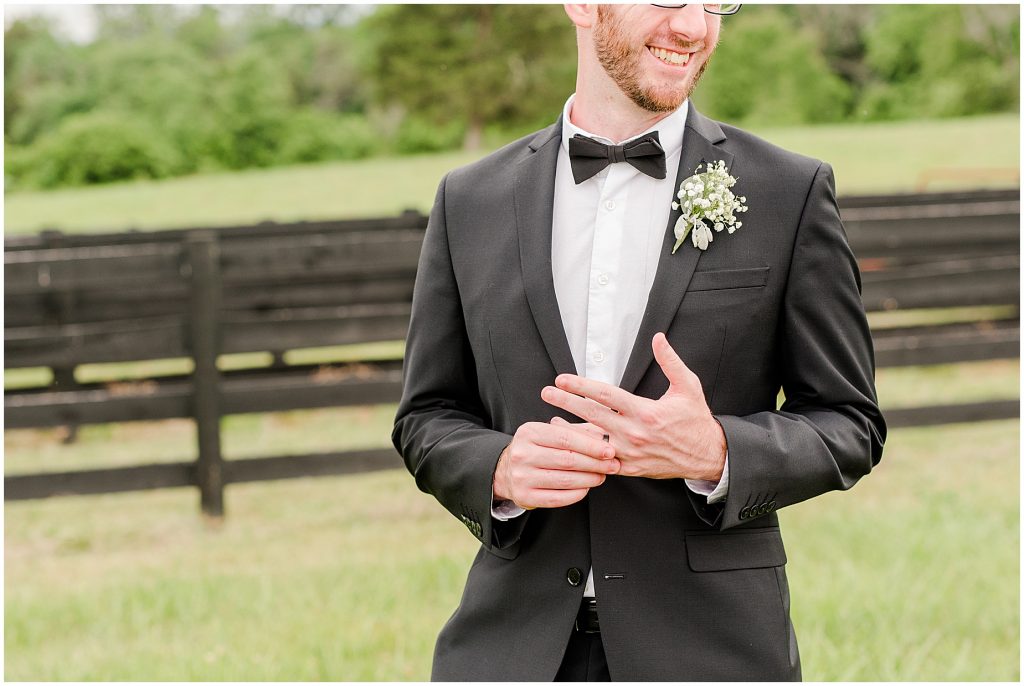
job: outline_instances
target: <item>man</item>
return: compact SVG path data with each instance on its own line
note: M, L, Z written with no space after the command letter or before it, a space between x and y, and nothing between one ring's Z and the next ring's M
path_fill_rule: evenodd
M447 175L440 185L422 248L405 359L405 385L392 438L421 489L432 494L481 541L460 605L438 637L432 672L436 680L787 680L801 678L776 510L827 491L849 488L879 461L885 432L873 385L873 352L860 298L859 275L839 218L830 166L780 149L750 134L700 115L688 99L718 41L723 5L565 6L578 37L578 86L556 124ZM674 253L678 188L700 165L722 162L736 180L734 192L750 210L729 231L712 232L712 243L688 237ZM786 402L775 410L780 387Z

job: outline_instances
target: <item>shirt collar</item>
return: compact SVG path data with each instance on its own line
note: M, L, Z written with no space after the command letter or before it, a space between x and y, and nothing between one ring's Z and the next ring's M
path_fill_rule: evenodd
M666 160L681 149L684 129L688 111L689 102L688 97L678 109L647 130L629 139L629 140L657 130L659 134L659 140L665 152ZM567 100L563 108L561 142L563 147L567 152L569 139L578 133L609 144L619 144L626 141L616 142L604 137L593 134L573 124L570 120L569 114L575 97L575 92Z

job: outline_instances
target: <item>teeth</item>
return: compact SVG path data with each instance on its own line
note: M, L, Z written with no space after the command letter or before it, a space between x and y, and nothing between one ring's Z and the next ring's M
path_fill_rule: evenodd
M687 64L689 57L689 53L679 53L655 47L649 48L653 55L665 62L677 65L683 65Z

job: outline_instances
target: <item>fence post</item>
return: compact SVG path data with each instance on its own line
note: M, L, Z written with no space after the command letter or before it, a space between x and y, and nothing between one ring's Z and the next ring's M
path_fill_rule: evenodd
M220 348L220 315L222 294L217 235L210 231L187 232L185 239L186 256L191 278L189 323L190 347L194 363L193 380L193 414L196 422L198 439L198 458L196 466L202 513L211 517L222 518L224 513L223 497L224 485L220 437L221 400L220 375L216 365L217 355Z

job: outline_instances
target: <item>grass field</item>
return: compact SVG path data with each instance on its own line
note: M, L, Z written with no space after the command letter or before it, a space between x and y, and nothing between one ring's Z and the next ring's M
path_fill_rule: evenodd
M428 678L433 638L456 604L475 546L461 524L415 488L404 469L367 475L234 485L227 490L228 519L219 527L202 520L192 489L5 503L5 678L11 680L404 680ZM782 511L796 623L807 680L1016 680L1019 676L1019 421L891 431L882 465L850 493L834 493ZM75 445L60 445L57 431L5 431L5 473L181 459L194 454L194 430L188 421L83 427ZM227 458L386 445L393 405L230 417L223 422ZM1020 367L1017 360L878 372L883 408L974 397L1016 397Z
M476 159L485 153L457 153L310 165L233 173L199 175L158 182L130 182L91 188L5 194L5 233L15 234L56 227L69 232L122 230L131 227L146 229L253 223L266 220L283 221L389 216L407 209L429 210L438 183L446 171ZM937 168L961 170L963 175L934 184L934 189L1016 186L1019 180L985 171L1019 169L1019 118L1015 115L992 115L961 119L758 129L754 132L783 147L826 160L834 166L839 194L903 192L914 190L923 172Z
M476 543L458 522L417 489L404 469L366 475L233 485L226 490L227 519L220 524L200 518L194 489L5 503L5 680L420 680L428 678L434 636L456 606ZM1019 680L1019 420L891 431L880 468L849 493L834 493L782 511L795 620L807 680ZM394 214L406 208L428 209L442 173L479 155L455 153L192 177L158 183L116 184L102 188L5 195L5 231L9 234L56 226L68 231L141 229ZM757 131L780 145L831 161L841 194L913 190L922 170L958 166L968 173L957 187L1008 185L974 180L972 169L1019 167L1019 121L1015 115L956 120ZM5 475L194 459L196 438L192 421L172 421L82 427L72 445L61 444L61 429L4 431ZM221 425L226 459L387 446L394 405L227 417ZM1019 360L878 371L878 391L883 408L1019 396ZM167 360L125 365L86 365L76 370L79 381L100 381L135 374L188 373L189 360ZM288 363L400 356L402 343L289 352ZM875 313L872 326L977 319L978 311ZM47 381L47 370L5 370L5 389ZM223 356L222 369L265 363L259 354Z

